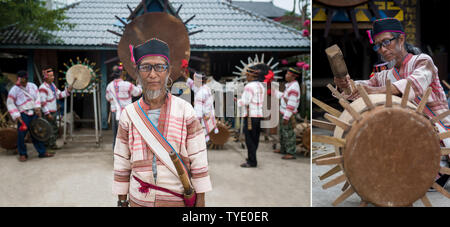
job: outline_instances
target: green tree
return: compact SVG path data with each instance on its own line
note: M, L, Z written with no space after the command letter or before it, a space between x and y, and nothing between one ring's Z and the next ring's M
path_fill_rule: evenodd
M45 1L39 0L0 0L0 29L2 30L15 28L23 32L34 35L40 42L45 43L52 41L58 42L58 40L53 37L51 33L53 31L57 31L66 28L72 29L75 26L65 21L67 18L65 13L68 8L64 8L52 10L45 7Z

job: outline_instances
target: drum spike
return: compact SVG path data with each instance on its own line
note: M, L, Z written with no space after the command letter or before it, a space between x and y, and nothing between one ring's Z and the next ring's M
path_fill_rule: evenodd
M118 19L125 27L127 24L127 23L121 19L121 18L116 15L115 14L115 18Z
M184 25L185 25L193 19L196 15L194 15L192 16L184 22L183 21Z
M254 62L260 63L259 62L258 55L256 54L255 53L255 58Z
M439 192L448 198L450 198L450 193L445 189L441 186L435 182L434 182L432 186L432 188L436 189Z
M187 34L190 36L204 31L203 29L202 30L194 31Z
M340 147L344 147L345 145L345 139L342 139L328 136L318 135L314 135L313 133L312 137L312 141L315 142L320 142L328 144L331 144ZM318 159L317 161L319 161Z
M77 59L77 63L80 64L80 62L81 64L80 59L78 55L76 58Z
M62 64L68 69L71 68L65 63Z
M450 148L447 148L443 147L442 149L441 147L441 154L442 156L449 155L450 155Z
M332 115L337 116L335 117L339 117L341 114L341 112L330 106L317 99L313 97L312 98L312 102L314 103L324 110Z
M336 185L345 181L346 179L346 178L345 174L343 174L339 176L332 180L328 182L323 185L322 186L323 189L327 189Z
M333 202L333 206L337 206L339 204L343 201L350 196L355 193L354 189L351 187L349 188L344 192Z
M450 168L446 167L441 167L439 171L442 175L443 174L450 175Z
M441 141L442 140L446 138L450 138L450 131L445 131L447 132L439 133L439 137Z
M337 126L341 128L345 131L349 130L351 127L351 125L347 124L348 123L342 121L336 117L327 113L325 113L324 117L329 121Z
M421 100L416 110L417 113L422 113L423 110L427 102L428 98L431 93L432 89L431 87L428 87L424 95L423 95Z
M267 65L271 65L270 64L274 58L272 56L269 61L268 60Z
M421 200L425 207L432 207L432 205L427 196L425 194L421 199Z
M340 99L339 102L344 109L346 109L350 114L353 118L355 120L360 121L358 120L362 119L361 115L352 107L351 106L346 100L342 99Z
M243 69L237 66L234 67L241 71L243 71Z
M372 103L366 91L363 86L358 84L357 87L359 93L368 108L371 110L375 108L374 104Z
M320 180L324 180L329 177L332 176L342 170L340 166L338 165L337 165L322 175L320 176L319 177Z
M331 91L333 95L337 97L339 99L343 98L343 97L331 84L327 84L327 88Z
M392 107L392 99L391 82L388 78L386 81L386 100L385 107Z
M244 63L241 59L240 61L241 63L245 68L247 65L246 63L245 65L245 61Z
M324 158L316 160L315 164L318 165L327 165L342 164L343 158L342 156L336 156L332 157ZM312 136L316 136L318 135L314 135ZM326 137L328 136L324 136L322 137ZM317 141L312 141L315 142ZM332 138L334 138L333 136Z
M261 63L264 63L264 53L262 53L261 59Z
M276 63L272 66L269 68L273 69L280 64L279 63L278 61L277 63Z
M177 16L179 16L179 13L183 5L182 3L177 10L176 13Z
M405 93L404 91L402 98L401 105L402 108L406 108L407 103L408 101L411 85L411 80L407 80L407 84L405 89Z
M120 34L116 32L109 29L106 30L111 33L120 37L122 37L122 34Z

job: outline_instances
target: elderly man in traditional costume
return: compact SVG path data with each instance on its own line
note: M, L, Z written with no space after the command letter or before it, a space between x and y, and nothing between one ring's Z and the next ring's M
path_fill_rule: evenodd
M132 97L136 97L142 95L142 88L140 84L136 86L128 81L124 81L122 77L123 70L123 66L114 66L111 76L113 80L107 85L105 98L110 104L110 108L112 115L112 127L114 139L113 140L113 150L115 145L119 120L124 108L129 104L132 103Z
M194 108L197 117L203 126L205 137L206 142L208 142L210 138L209 137L209 133L214 130L217 132L216 125L215 113L214 106L214 98L212 94L211 90L206 83L207 79L206 74L199 72L194 72L194 80L186 76L185 75L186 80L186 84L194 93Z
M197 194L195 206L205 206L205 193L212 189L208 168L206 145L202 127L196 116L191 104L180 98L171 95L167 90L167 83L170 73L170 65L169 46L164 41L154 38L136 47L130 46L131 57L136 66L138 77L138 82L143 86L143 93L142 98L126 107L120 116L119 125L114 152L114 170L113 193L119 196L118 206L150 206L188 206L183 199L183 186L169 154L175 152L184 164L184 171L189 174L191 184Z
M25 139L26 133L30 130L29 126L32 120L38 117L41 117L41 103L38 88L34 83L28 82L28 74L24 71L19 71L17 83L13 86L9 92L7 100L7 107L12 119L18 122L18 138L17 143L19 155L19 161L23 162L28 159L27 150L25 143ZM32 137L32 142L36 150L39 154L39 158L53 157L53 154L46 153L46 148L43 142L40 142Z
M247 75L247 80L248 82L245 86L241 98L237 100L237 107L243 107L244 126L243 129L245 136L245 140L248 152L248 157L245 163L241 164L241 167L246 168L253 167L257 167L257 161L256 152L258 147L261 128L261 121L263 117L263 108L264 98L266 94L266 89L262 82L269 71L269 67L262 63L248 68Z
M385 18L374 21L373 29L370 33L370 38L374 51L381 55L385 61L393 63L394 67L374 74L369 80L359 81L354 82L363 85L366 91L370 94L382 94L386 92L386 79L392 81L391 88L392 94L400 96L404 93L408 81L410 81L414 92L410 92L408 97L411 102L418 104L425 91L428 87L432 87L432 92L427 101L424 112L430 117L436 116L449 110L446 100L445 94L439 80L437 67L435 66L431 57L423 53L418 53L418 48L414 47L406 42L406 35L401 24L397 19L391 18ZM341 79L335 76L334 81L339 89L351 87L349 77ZM449 115L436 124L440 132L448 131L450 124L450 118ZM436 182L442 186L448 181L449 175L443 175L438 177ZM350 100L356 99L359 95L356 89L351 89L354 91L348 96L343 96ZM448 147L450 147L450 142L447 138L442 142ZM441 160L441 166L448 166L447 160Z
M281 99L280 112L280 123L279 127L280 145L280 149L273 152L285 154L281 159L295 159L296 149L296 136L294 132L295 116L298 107L300 102L300 86L297 79L301 74L300 70L295 68L290 67L287 72L285 76L286 83L284 92L276 91L277 98Z
M41 102L42 110L46 119L52 126L52 134L46 144L47 148L58 149L56 145L56 141L59 132L56 119L58 110L57 105L57 99L61 99L69 96L73 88L70 84L64 91L61 91L55 86L54 81L55 77L54 72L51 66L43 66L42 71L44 81L39 88L39 93Z

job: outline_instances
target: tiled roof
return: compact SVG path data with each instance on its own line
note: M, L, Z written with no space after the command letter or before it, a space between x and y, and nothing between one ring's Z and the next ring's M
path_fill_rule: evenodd
M238 1L232 1L232 4L239 6L253 12L255 12L265 17L271 18L275 18L279 17L284 16L286 12L288 12L289 11L283 9L276 6L271 2L258 2Z
M182 8L179 15L184 22L195 14L195 18L188 23L190 32L202 29L204 31L190 36L190 41L193 46L207 49L229 49L250 48L269 49L273 48L292 49L309 48L309 40L302 37L300 32L296 30L278 23L223 0L175 0L170 2L175 10L182 4ZM118 27L113 25L119 22L114 16L126 18L130 15L127 4L133 9L142 1L138 0L82 0L67 11L68 22L76 24L73 30L64 29L53 34L62 40L62 44L49 44L54 45L84 46L99 47L106 43L113 44L119 41L119 37L107 31L108 29L122 33ZM12 44L37 44L25 38L22 43L13 41L15 36L0 40L1 45Z

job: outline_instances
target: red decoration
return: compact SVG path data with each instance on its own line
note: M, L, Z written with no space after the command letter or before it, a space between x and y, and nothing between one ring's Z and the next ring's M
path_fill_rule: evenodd
M182 59L181 63L182 61L181 68L187 68L188 66L188 61L186 59Z
M297 67L302 68L303 68L303 65L307 64L304 62L297 62L296 65Z
M289 62L285 59L281 60L281 62L283 65L287 65L288 63Z
M270 83L271 83L274 77L274 74L272 70L270 70L269 69L268 74L265 75L265 77L264 82L267 83L268 87L267 92L268 95L271 95Z
M304 21L303 26L305 27L309 27L310 25L310 20L308 19Z
M304 28L302 35L305 37L309 37L310 33L309 34L309 30L305 29Z
M309 70L309 66L310 68L309 64L304 64L303 67L304 70Z

